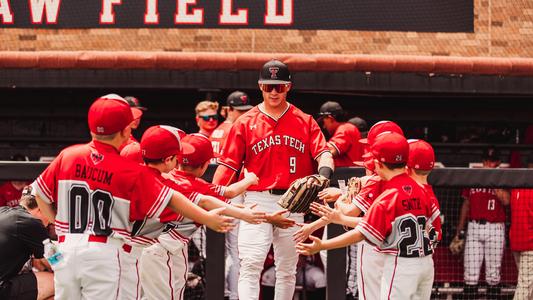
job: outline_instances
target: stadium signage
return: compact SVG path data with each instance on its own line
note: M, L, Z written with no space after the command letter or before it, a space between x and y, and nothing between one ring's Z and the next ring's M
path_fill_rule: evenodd
M473 0L450 0L446 1L432 0L326 0L192 0L138 0L132 1L110 0L0 0L0 28L13 28L259 28L314 29L418 31L467 32L473 31Z

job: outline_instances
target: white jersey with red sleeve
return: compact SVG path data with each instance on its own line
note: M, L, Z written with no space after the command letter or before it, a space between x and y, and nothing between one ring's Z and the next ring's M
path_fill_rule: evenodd
M223 151L224 155L218 162L238 173L242 165L250 172L254 172L259 178L259 183L250 187L249 191L262 191L272 189L287 189L294 180L316 172L316 160L320 155L328 150L324 136L315 120L309 115L304 113L290 103L287 108L277 120L262 110L260 105L253 108L238 119L234 124L228 136Z
M424 184L424 187L431 202L431 216L428 222L428 227L430 240L434 246L438 242L442 240L442 223L440 215L440 205L431 185L427 184Z
M214 152L220 155L223 155L222 150L224 147L226 139L233 125L233 122L226 121L222 123L212 132L210 138Z
M87 144L72 146L62 151L59 155L32 184L33 190L44 201L52 204L58 209L55 222L57 235L70 234L88 234L121 238L128 240L133 229L133 221L140 221L146 218L158 218L170 200L173 194L173 190L166 186L147 168L120 156L118 151L110 145L96 141ZM143 227L136 227L137 234L143 234Z
M339 154L334 158L335 167L348 167L353 166L355 161L361 161L363 153L363 147L359 140L361 139L361 135L357 127L350 123L343 123L338 126L331 138L328 140L328 144L335 148Z
M367 213L368 209L371 207L375 200L382 192L382 188L383 182L381 178L377 175L371 175L368 179L362 180L364 184L358 194L354 196L352 200L353 204L359 208L363 213Z
M363 234L368 241L376 245L381 253L397 255L401 257L420 257L427 256L433 253L430 243L428 232L426 230L426 225L431 216L431 202L422 186L412 179L406 174L400 174L385 183L383 192L376 200L363 219L356 228Z

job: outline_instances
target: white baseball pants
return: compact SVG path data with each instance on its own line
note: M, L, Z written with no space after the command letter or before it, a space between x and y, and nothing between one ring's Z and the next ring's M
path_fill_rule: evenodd
M240 220L235 220L236 225L234 229L226 233L225 246L226 250L225 254L226 258L225 263L225 296L232 300L238 300L238 283L240 263L238 253L238 235ZM230 200L232 204L243 204L243 196L238 196Z
M434 268L432 256L416 258L408 258L383 254L384 258L383 275L381 281L381 294L379 299L384 300L403 300L407 299L414 300L425 300L430 299L434 276Z
M276 273L275 300L289 300L293 298L296 278L296 268L298 257L292 235L299 229L296 225L287 229L282 229L274 226L268 223L254 224L250 224L246 222L241 222L239 230L238 243L239 257L241 262L238 286L239 299L254 300L259 299L259 285L260 277L264 262L271 245L273 244L275 261ZM257 203L256 209L262 211L272 213L281 210L277 202L281 196L277 195L273 195L266 191L262 192L246 192L244 198L244 204L249 205ZM303 222L303 214L292 214L288 217L298 222Z
M119 295L118 299L125 300L141 300L141 285L139 260L143 251L143 247L131 246L130 250L128 246L129 252L122 249L120 257L121 268L120 281L119 291Z
M464 275L465 283L469 285L474 285L478 284L480 273L480 269L485 258L485 266L486 282L490 285L497 285L500 281L500 275L501 265L505 243L505 227L504 223L493 223L479 224L472 221L468 223L468 230L465 244L464 261Z
M141 278L143 293L143 299L153 300L154 299L170 299L179 300L183 299L188 270L188 251L187 244L179 241L175 242L184 244L179 250L171 253L164 248L161 244L157 243L145 249L142 254L140 261Z
M368 300L379 299L380 294L382 289L381 288L383 269L385 261L386 255L378 252L374 250L375 247L365 241L362 241L357 244L357 284L359 299Z
M108 238L106 243L88 241L89 235L85 234L66 234L63 242L59 243L59 249L63 254L65 260L63 265L59 268L54 270L55 300L100 299L117 299L119 295L120 278L121 268L120 257L123 243L120 239Z

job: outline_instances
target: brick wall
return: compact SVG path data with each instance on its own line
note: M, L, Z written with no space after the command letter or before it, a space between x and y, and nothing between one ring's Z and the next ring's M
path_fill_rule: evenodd
M80 29L58 30L30 29L0 29L0 50L28 51L51 50L111 50L154 51L208 51L231 52L271 52L304 53L436 55L514 57L533 57L533 1L523 0L474 0L475 16L474 33L433 33L399 32L294 30L208 29Z

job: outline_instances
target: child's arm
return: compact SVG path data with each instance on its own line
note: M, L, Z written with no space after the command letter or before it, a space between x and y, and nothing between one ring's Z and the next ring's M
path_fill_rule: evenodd
M266 221L266 214L263 212L252 210L256 205L249 207L240 208L220 200L214 197L206 195L202 195L199 201L198 205L206 210L210 210L222 207L225 207L224 214L253 224L258 224Z
M227 198L233 198L243 193L249 186L253 185L258 184L259 179L258 178L253 172L248 172L245 168L244 171L244 178L241 180L230 185L225 188L223 196Z
M295 225L301 226L301 227L298 231L293 234L293 240L298 243L298 242L302 242L306 240L312 233L322 227L323 227L329 223L327 222L321 218L320 218L311 223L306 224L302 224L300 223Z
M299 243L296 245L297 253L305 255L312 255L322 250L328 250L340 248L362 241L364 239L364 235L360 232L355 229L347 232L332 239L322 240L314 236L310 236L312 243Z
M316 202L311 204L311 209L314 214L320 217L324 222L329 223L333 223L353 228L357 226L359 222L362 218L360 217L354 217L345 215L337 209L334 209L326 205L323 205Z

